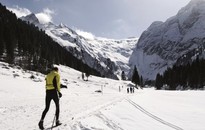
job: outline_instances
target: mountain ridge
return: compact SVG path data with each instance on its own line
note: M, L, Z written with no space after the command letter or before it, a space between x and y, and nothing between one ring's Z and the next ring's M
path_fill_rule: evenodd
M34 15L36 14L30 14L30 15L20 18L23 20L32 23L37 26L41 29L45 30L46 34L50 36L57 42L62 46L64 47L76 57L81 60L86 64L95 69L100 70L101 74L107 77L115 79L119 79L122 71L124 71L128 73L130 69L128 65L128 61L130 56L132 52L132 50L137 42L138 38L133 38L117 40L113 39L107 39L99 38L95 37L94 39L87 39L84 37L77 34L76 32L65 25L61 23L60 25L56 25L52 23L42 24L39 22L35 22L33 23L33 21L38 21L35 19L39 19Z
M148 29L144 31L140 37L138 42L131 56L129 62L132 69L136 65L139 71L140 75L142 75L145 79L150 80L154 80L157 74L158 73L162 74L168 67L172 67L176 62L179 58L184 56L191 51L195 49L204 48L203 43L205 36L205 23L203 22L205 19L205 0L192 0L189 4L181 9L176 15L171 17L164 22L158 21L151 24ZM188 58L189 59L194 59L194 54Z

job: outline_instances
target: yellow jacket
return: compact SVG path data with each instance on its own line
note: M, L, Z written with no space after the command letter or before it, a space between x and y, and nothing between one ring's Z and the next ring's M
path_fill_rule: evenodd
M53 71L50 72L46 77L46 90L51 90L55 89L54 84L58 85L57 86L57 89L59 93L60 91L60 76L58 72L53 70Z

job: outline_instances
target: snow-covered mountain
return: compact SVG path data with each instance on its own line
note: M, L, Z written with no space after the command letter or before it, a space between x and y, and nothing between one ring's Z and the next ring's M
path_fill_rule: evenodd
M151 80L155 79L157 73L162 73L168 68L166 67L171 67L174 63L179 62L177 63L182 63L182 59L184 59L183 63L184 62L195 59L197 55L204 56L205 36L205 0L192 0L188 5L183 8L174 16L170 18L164 22L157 21L152 23L148 29L144 31L140 37L138 42L130 58L129 62L132 69L136 65L140 74L146 79L151 79Z
M38 18L34 15L36 14L31 14L29 15L21 18L22 20L27 21L34 24L40 28L42 29L57 42L62 46L64 47L76 57L91 67L99 71L103 76L111 78L116 79L120 76L122 71L125 71L127 73L130 69L128 65L128 61L131 54L135 45L137 42L138 38L132 38L120 40L108 39L99 38L95 37L94 39L87 39L77 34L76 32L65 25L64 24L56 25L52 23L42 24L38 21Z

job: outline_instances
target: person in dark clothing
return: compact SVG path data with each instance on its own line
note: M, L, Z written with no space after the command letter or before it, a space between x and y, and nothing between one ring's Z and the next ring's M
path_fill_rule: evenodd
M127 88L127 93L129 93L129 88Z
M58 68L56 67L54 67L52 71L46 76L46 95L45 102L46 106L43 112L40 120L38 124L40 129L44 129L43 124L44 119L49 109L51 101L52 100L54 101L56 108L56 114L55 112L56 120L56 125L60 125L61 124L59 120L59 111L60 113L59 98L63 97L62 96L62 95L60 91L60 76L58 72Z
M134 92L132 91L132 87L130 87L130 93Z

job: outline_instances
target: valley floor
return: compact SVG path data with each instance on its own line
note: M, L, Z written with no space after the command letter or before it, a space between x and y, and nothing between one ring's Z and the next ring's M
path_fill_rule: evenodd
M62 77L62 82L68 86L68 89L62 89L63 96L60 100L60 105L61 109L60 114L60 119L63 124L60 126L53 129L54 130L204 130L205 128L204 122L205 118L205 103L203 100L205 97L205 91L156 91L152 89L136 89L134 94L127 94L126 91L129 82L117 81L103 78L93 77L95 76L89 77L88 81L81 80L81 73L75 71L67 67L60 66L60 73ZM2 67L1 65L0 80L0 96L1 100L0 105L0 130L38 130L38 121L39 121L43 110L45 106L45 99L44 76L33 72L26 72L17 69ZM44 127L50 127L52 123L55 111L54 103L52 102L49 111L46 116L44 123ZM32 80L29 78L33 74L36 78ZM96 90L103 90L103 93L97 93ZM119 93L119 85L121 90Z

